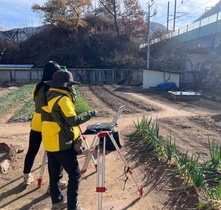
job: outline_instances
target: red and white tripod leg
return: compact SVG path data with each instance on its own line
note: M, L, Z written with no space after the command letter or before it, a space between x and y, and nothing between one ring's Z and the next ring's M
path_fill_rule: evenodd
M88 150L90 150L91 147L90 146L88 143L86 135L81 135L81 138L84 142ZM92 154L91 158L93 162L95 169L96 171L97 169L97 165L94 157ZM81 134L83 134L83 132L81 127L79 124L79 129Z
M98 157L97 159L98 163L97 178L97 183L96 192L98 192L98 210L102 210L102 193L106 191L105 184L105 157L106 139L106 133L101 133L97 136L99 136L99 144L97 148L97 153Z
M93 162L95 169L96 171L97 169L97 164L93 155L93 151L91 151L91 148L87 141L86 136L82 136L83 139L88 151L90 151L91 154L92 152L91 158Z
M40 171L40 175L38 181L38 188L40 188L42 184L43 177L46 164L47 158L47 153L45 150L43 157L43 159Z
M84 174L86 173L87 169L88 166L91 159L93 159L92 156L93 158L94 151L97 144L98 138L99 137L95 136L91 145L88 150L88 154L87 155L81 171L81 179L82 179ZM97 163L96 165L96 171L97 169Z

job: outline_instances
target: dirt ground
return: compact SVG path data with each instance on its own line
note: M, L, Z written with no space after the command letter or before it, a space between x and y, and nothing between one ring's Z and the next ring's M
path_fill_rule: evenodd
M204 198L197 195L193 189L186 190L172 191L168 189L181 186L181 181L171 171L170 165L167 165L160 160L154 158L143 149L143 145L129 139L128 134L135 130L134 123L140 121L144 115L149 119L158 119L160 126L160 135L166 138L170 133L175 141L179 150L184 152L189 151L189 155L194 154L201 154L200 159L203 161L209 158L208 145L208 138L213 139L215 142L220 143L221 120L221 108L220 104L203 99L186 102L173 101L167 93L158 93L151 91L144 90L140 87L110 85L98 86L92 86L80 85L78 88L82 96L87 100L91 107L99 111L99 116L82 125L84 131L88 125L98 122L109 122L119 106L125 105L125 109L118 122L118 126L116 129L120 134L120 139L122 146L121 153L132 170L133 176L125 172L125 164L117 151L107 152L105 156L105 185L106 191L102 194L102 210L182 210L193 209ZM13 113L13 109L0 117L0 142L3 142L24 147L24 152L17 154L12 161L12 166L9 171L5 174L0 175L0 210L45 210L51 208L51 202L50 197L46 192L48 185L48 177L47 168L45 171L41 188L37 188L37 180L39 177L44 150L41 148L33 166L33 174L35 178L35 182L26 188L22 184L22 174L24 158L28 145L28 138L30 127L30 122L16 123L6 123ZM79 195L79 201L85 210L98 210L98 194L96 191L97 174L92 160L88 166L87 170L80 184ZM81 168L85 160L85 153L78 157ZM144 190L142 198L138 190L142 184ZM9 88L1 88L0 94L7 92ZM93 138L87 137L89 145ZM64 172L64 180L67 180L67 176ZM66 194L66 190L62 191Z

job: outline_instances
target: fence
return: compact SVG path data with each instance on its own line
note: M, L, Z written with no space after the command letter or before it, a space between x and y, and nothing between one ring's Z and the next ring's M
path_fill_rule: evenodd
M93 84L121 84L125 83L137 85L135 84L142 84L143 80L143 70L119 69L67 69L73 74L74 80L78 81L82 83ZM0 82L3 83L7 82L28 83L33 83L39 81L41 78L43 73L43 69L35 68L2 68L4 67L0 68Z

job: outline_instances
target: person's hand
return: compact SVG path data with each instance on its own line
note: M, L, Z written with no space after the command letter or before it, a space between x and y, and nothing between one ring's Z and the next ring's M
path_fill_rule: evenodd
M98 115L98 111L97 110L93 110L91 111L90 112L93 117L95 116L96 118Z
M81 138L78 138L78 139L74 141L74 148L76 152L77 155L81 155L85 149L82 144L82 142Z
M72 86L68 89L70 90L69 94L71 95L73 102L74 103L76 103L76 94L77 96L76 91L74 87L75 86Z

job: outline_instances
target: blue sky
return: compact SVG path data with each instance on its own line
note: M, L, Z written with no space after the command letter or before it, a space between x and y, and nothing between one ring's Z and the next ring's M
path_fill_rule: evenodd
M36 0L38 1L32 0L0 0L0 29L8 29L17 27L36 26L42 25L41 20L39 14L32 12L31 7L35 2L42 4L46 1L44 0Z
M32 12L31 7L35 2L41 5L47 1L45 0L0 0L0 30L5 30L18 27L35 26L42 25L42 20L39 14ZM176 22L176 28L180 28L185 26L191 23L199 17L203 13L208 9L216 5L220 0L176 0L177 4L176 9L177 13L176 14L177 17ZM173 24L174 6L175 0L139 0L141 5L143 9L147 11L148 6L148 2L155 2L151 7L151 16L155 10L157 12L155 16L151 17L151 21L154 22L160 23L166 26L167 22L167 15L168 1L169 3L169 16L171 20L169 23L169 28L171 29L173 28ZM95 1L99 0L92 0Z

